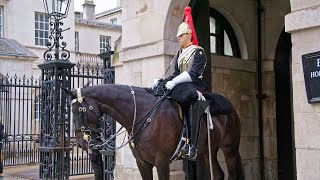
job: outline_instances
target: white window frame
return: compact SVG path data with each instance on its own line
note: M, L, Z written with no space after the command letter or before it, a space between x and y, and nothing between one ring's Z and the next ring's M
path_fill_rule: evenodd
M79 52L79 32L77 31L75 31L75 52Z
M49 19L46 14L37 12L35 12L35 45L42 46L46 46L49 38L50 28L50 24Z
M111 48L111 37L109 36L100 35L100 53L102 53L106 52L106 48L108 44Z
M40 119L41 113L41 109L40 105L41 107L40 100L40 95L36 96L36 97L34 101L34 112L33 110L34 114L34 120L39 121Z
M3 38L4 36L4 7L2 6L0 6L0 38Z
M113 24L117 24L117 18L112 18L111 20L110 18L110 23Z

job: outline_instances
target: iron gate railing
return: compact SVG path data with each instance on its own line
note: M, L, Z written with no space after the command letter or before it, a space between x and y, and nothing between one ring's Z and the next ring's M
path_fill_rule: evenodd
M38 99L40 90L40 83L39 79L32 78L27 78L24 75L22 78L15 76L10 78L8 75L4 77L0 77L0 120L3 124L6 135L4 139L3 150L4 160L3 162L5 166L35 163L39 162L38 144L37 144L39 137L39 126L40 122L39 101Z
M24 76L21 78L16 76L12 77L8 76L2 77L0 75L0 121L4 123L6 136L4 140L3 152L4 156L4 165L7 166L27 164L40 163L40 158L38 148L38 144L40 129L40 111L41 103L40 105L41 80ZM114 83L114 70L110 66L104 68L99 66L98 64L94 66L88 64L83 66L79 63L72 68L71 83L71 88L74 89L84 86L90 81L90 85L109 83ZM70 175L78 175L92 173L90 160L88 154L76 145L75 137L71 137L71 141L72 149L70 153ZM108 155L104 156L103 155L105 174L106 179L113 179L113 171L115 164L115 157L114 153L108 153ZM115 125L110 117L105 117L105 137L109 137L115 131ZM71 132L73 132L73 123L71 120Z

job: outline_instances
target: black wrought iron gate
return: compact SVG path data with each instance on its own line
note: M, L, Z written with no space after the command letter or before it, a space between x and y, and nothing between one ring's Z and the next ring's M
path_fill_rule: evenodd
M4 125L6 134L3 147L4 163L5 166L40 163L38 147L38 143L40 130L40 105L41 80L33 77L27 78L26 76L20 77L16 76L12 77L8 76L2 77L0 75L0 120ZM74 89L84 86L89 82L92 85L108 83L114 83L114 69L104 61L104 65L81 65L79 62L72 70L71 87ZM88 154L77 146L76 147L75 138L71 138L73 148L70 153L70 175L76 175L92 173L91 165ZM105 152L103 157L105 173L105 180L113 179L113 173L115 158L115 154L104 151ZM109 137L115 130L115 125L110 117L106 117L104 123L106 131L105 137Z
M39 104L40 81L32 77L27 79L26 76L20 77L15 76L10 78L8 75L4 77L0 77L0 121L4 124L4 128L6 135L3 144L4 165L7 166L14 165L35 163L39 162L38 149L37 142L39 138L39 125L40 121Z

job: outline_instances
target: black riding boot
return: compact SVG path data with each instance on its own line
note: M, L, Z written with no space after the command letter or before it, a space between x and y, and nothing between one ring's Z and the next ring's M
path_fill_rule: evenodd
M200 119L203 114L205 110L209 105L211 101L199 101L201 100L197 101L189 107L187 121L187 125L189 126L188 130L189 130L188 134L192 134L191 135L187 137L191 137L187 143L183 146L181 150L182 156L184 158L195 160L197 156L198 135L199 135L200 124L201 120Z

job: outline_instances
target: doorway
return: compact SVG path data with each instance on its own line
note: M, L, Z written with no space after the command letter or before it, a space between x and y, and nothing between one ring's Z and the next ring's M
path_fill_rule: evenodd
M283 30L278 41L275 56L274 69L275 67L275 77L276 99L276 108L277 142L278 168L278 179L285 180L290 180L295 179L294 144L293 138L294 138L293 126L292 107L292 94L291 71L291 52L292 46L291 39L291 35Z

